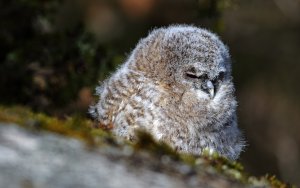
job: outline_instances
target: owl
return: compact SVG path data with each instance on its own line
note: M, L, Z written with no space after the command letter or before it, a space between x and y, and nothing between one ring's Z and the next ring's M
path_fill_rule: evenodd
M244 146L243 137L237 126L236 108L237 104L234 93L235 89L232 81L231 70L231 61L227 47L221 42L217 35L205 29L187 25L173 25L168 27L159 28L151 31L147 37L140 40L137 45L122 66L96 89L96 93L99 97L99 101L90 108L90 112L102 127L109 129L116 135L132 140L136 138L135 134L137 129L147 131L158 141L167 143L178 152L200 155L205 150L216 152L223 156L233 160L237 159Z

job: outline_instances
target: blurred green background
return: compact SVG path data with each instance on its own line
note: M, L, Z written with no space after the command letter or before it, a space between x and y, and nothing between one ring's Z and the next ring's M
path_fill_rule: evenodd
M249 146L240 158L242 162L250 173L257 175L274 174L286 181L300 185L300 88L299 84L300 76L300 0L145 0L12 0L0 2L0 104L8 106L15 105L25 105L36 111L42 112L62 118L72 114L79 114L86 115L88 105L97 99L93 96L95 86L122 63L141 37L145 37L150 30L157 27L178 23L185 23L207 28L219 34L224 42L229 46L232 57L234 81L237 88L239 125L246 135Z

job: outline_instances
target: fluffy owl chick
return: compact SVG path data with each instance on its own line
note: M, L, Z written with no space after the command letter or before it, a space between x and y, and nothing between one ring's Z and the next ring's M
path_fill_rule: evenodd
M130 139L135 139L135 129L142 129L152 134L156 140L165 142L172 146L177 151L199 155L206 149L217 152L222 155L231 159L237 159L244 145L241 134L237 127L236 108L237 103L234 94L234 87L231 74L231 64L228 50L216 35L204 29L185 25L177 25L153 30L148 36L140 41L127 60L112 76L105 81L95 90L100 97L98 104L91 107L90 111L100 125L112 129L114 134Z

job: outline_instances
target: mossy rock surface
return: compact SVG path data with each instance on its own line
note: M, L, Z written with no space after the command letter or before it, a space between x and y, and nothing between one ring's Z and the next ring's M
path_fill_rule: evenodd
M81 117L67 117L63 120L32 112L26 108L18 107L0 107L0 184L6 187L117 187L239 187L291 187L271 176L259 177L250 176L245 173L241 164L230 161L215 154L198 157L190 155L178 154L167 145L155 142L150 135L140 132L139 139L135 144L113 136L109 133L100 129L93 129L91 121Z

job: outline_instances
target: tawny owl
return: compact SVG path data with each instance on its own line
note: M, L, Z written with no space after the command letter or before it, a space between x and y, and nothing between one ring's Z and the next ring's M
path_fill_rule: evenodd
M153 30L147 37L141 40L123 65L96 89L96 93L100 96L98 103L90 108L90 112L103 127L112 128L112 133L130 139L135 139L135 129L142 129L149 132L156 140L165 142L178 151L199 155L206 149L217 152L222 155L231 159L236 159L243 148L244 144L241 134L237 127L236 108L237 104L234 94L234 87L231 74L231 63L228 50L216 35L207 30L188 25L176 25Z

